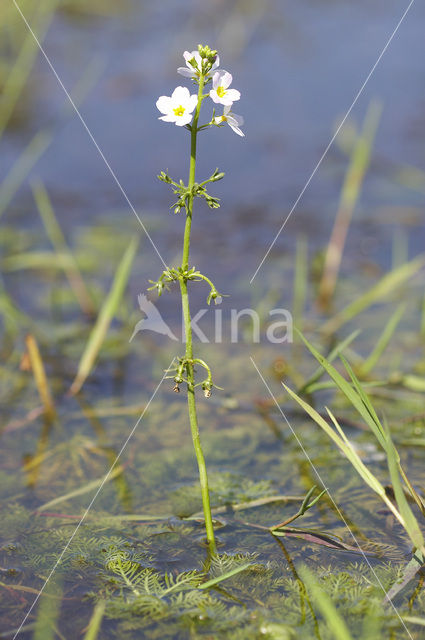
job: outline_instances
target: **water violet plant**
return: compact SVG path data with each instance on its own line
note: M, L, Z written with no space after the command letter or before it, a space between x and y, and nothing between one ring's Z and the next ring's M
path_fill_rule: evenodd
M219 55L208 46L199 45L197 50L191 52L185 51L183 55L186 65L176 71L190 80L198 87L197 93L191 94L187 87L179 86L175 88L171 96L160 96L155 105L162 114L159 119L187 129L190 134L190 157L188 182L173 180L164 170L158 176L160 180L172 187L178 199L171 207L175 214L185 211L185 224L181 265L177 268L167 268L149 289L157 291L158 295L173 282L178 282L180 287L186 343L185 354L178 358L178 364L173 370L174 391L179 392L181 384L185 383L187 389L188 409L192 438L198 465L202 499L208 545L211 551L215 553L215 539L210 504L207 470L200 440L196 406L195 389L201 386L206 398L210 397L213 386L211 369L205 361L194 357L191 318L188 290L188 283L205 281L210 289L206 303L221 301L221 296L211 280L193 267L189 267L189 257L194 198L203 198L212 210L220 206L218 199L207 192L207 185L222 179L225 174L216 169L209 178L200 182L195 182L198 132L213 127L222 127L226 122L237 135L244 136L241 128L244 119L231 111L232 103L240 99L240 92L230 87L233 78L229 72L219 69ZM199 124L200 113L203 102L209 97L215 105L223 106L223 113L217 116L214 105L210 122ZM205 370L205 378L199 382L195 381L195 365ZM208 85L212 85L211 90L207 90Z

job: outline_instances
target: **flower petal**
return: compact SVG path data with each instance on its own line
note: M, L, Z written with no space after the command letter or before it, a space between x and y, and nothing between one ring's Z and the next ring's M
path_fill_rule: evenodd
M213 85L213 89L215 90L220 86L220 82L222 75L223 71L219 70L221 71L217 71L213 74L212 81Z
M232 99L228 97L227 93L226 91L226 95L221 97L219 97L218 95L217 100L214 101L223 105L223 106L227 106L231 107L233 103Z
M194 51L190 52L186 50L185 52L184 50L183 56L186 62L186 63L191 59L193 58L195 53Z
M234 102L240 99L241 95L239 91L234 89L227 89L225 95L226 100L230 100ZM228 102L225 103L228 104Z
M175 121L175 117L174 114L169 114L162 116L158 118L158 119L162 120L166 122L173 122Z
M183 86L179 86L174 89L174 90L171 97L173 103L177 103L182 104L186 103L190 98L190 94L188 88Z
M239 127L231 123L229 119L228 122L228 123L232 130L238 135L242 137L245 137L245 135Z
M200 55L198 51L195 50L190 52L186 51L183 54L183 56L189 69L194 69L194 67L188 62L194 58L199 67L200 67L202 60Z
M171 98L167 96L160 96L157 101L156 104L157 107L160 112L166 114L170 110L171 106Z
M220 83L219 81L220 86L221 86L226 89L231 85L232 81L232 75L228 72L224 70L222 70L215 73L219 75Z
M213 90L210 90L209 96L210 96L214 103L219 104L221 103L221 99L218 95L216 90L212 89Z
M178 73L185 77L190 78L195 77L196 73L192 70L186 67L179 67L177 70Z
M188 102L187 103L186 109L191 113L196 107L198 102L198 97L196 94L192 94L190 97Z
M211 72L213 72L217 69L218 69L220 61L219 55L217 55L215 60L211 68Z
M241 116L237 114L231 113L228 118L230 120L228 121L233 120L236 126L242 126L244 123L244 118Z
M185 112L183 115L176 118L175 123L178 126L183 126L191 122L193 116L189 113Z

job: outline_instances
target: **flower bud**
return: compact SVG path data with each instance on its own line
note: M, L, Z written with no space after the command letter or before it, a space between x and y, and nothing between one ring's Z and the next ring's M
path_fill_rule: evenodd
M205 398L210 398L211 396L212 383L208 380L202 384L202 390L203 388Z
M188 61L191 66L195 69L199 70L197 62L195 58L193 57Z
M220 172L212 176L211 181L213 182L218 181L224 178L225 174L224 172Z

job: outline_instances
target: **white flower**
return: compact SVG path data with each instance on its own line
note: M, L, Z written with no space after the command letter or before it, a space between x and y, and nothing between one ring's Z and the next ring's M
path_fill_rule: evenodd
M213 101L230 107L232 103L240 99L240 92L234 89L230 89L228 88L232 82L232 76L229 72L222 70L214 72L213 79L213 89L211 89L209 94Z
M158 119L168 122L172 122L179 126L183 126L191 122L193 116L193 112L197 105L198 98L196 94L191 95L187 87L177 86L170 97L162 96L157 100L156 105L160 112L165 114Z
M184 76L189 78L193 78L197 76L198 71L195 67L191 65L189 61L194 58L197 64L199 71L202 69L202 60L201 56L199 52L195 50L191 52L186 51L182 54L186 62L186 67L179 67L177 70L178 73ZM211 75L219 66L219 57L217 54L215 61L212 65L211 70L208 72L207 77Z
M223 115L214 118L215 124L220 124L224 122L227 122L234 132L240 136L244 137L245 135L240 128L244 123L244 119L242 116L235 114L231 112L231 106L225 106L223 111Z

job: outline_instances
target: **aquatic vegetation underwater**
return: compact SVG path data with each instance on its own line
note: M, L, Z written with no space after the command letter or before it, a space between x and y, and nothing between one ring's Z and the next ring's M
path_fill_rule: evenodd
M372 161L382 107L372 101L361 130L344 143L348 161L330 241L319 246L306 233L298 235L287 253L275 257L260 285L240 285L240 295L259 320L259 334L267 336L269 308L287 304L294 320L294 343L251 342L251 318L238 328L240 344L230 338L208 345L192 340L191 317L199 301L196 290L209 287L208 304L228 302L219 291L231 282L230 272L218 273L219 287L188 261L193 220L197 235L190 250L200 259L203 241L214 225L221 226L220 244L229 236L224 214L197 228L194 199L200 198L200 215L218 215L219 199L206 190L224 177L217 168L204 182L195 182L197 134L209 128L244 138L243 120L231 106L241 98L214 50L204 46L185 54L179 73L197 86L197 95L182 86L156 102L163 121L188 129L192 141L188 184L161 171L158 178L171 187L177 199L168 216L161 211L146 212L150 225L165 235L178 256L178 227L167 221L186 215L181 266L167 267L149 289L159 294L169 288L170 294L161 298L168 337L180 335L180 305L186 332L185 353L176 359L174 342L145 331L135 308L135 293L153 277L147 242L136 223L112 212L72 227L60 216L58 194L30 171L56 137L56 126L48 125L37 131L0 184L0 265L1 362L2 446L0 453L0 638L68 639L201 638L289 640L304 637L326 639L422 638L425 624L424 559L425 335L424 254L408 257L400 234L394 234L392 265L377 263L363 270L344 265L347 235ZM1 143L26 114L18 109L20 95L30 95L31 70L39 52L28 32L9 23L8 46L1 50L0 81L5 99L0 105ZM45 1L37 9L21 4L42 43L58 7L65 19L82 20L91 10L96 17L115 13L113 4ZM74 86L76 107L84 100L99 71L94 64ZM32 225L20 224L22 213L14 197L24 189ZM209 123L199 124L200 109L205 100L213 110ZM187 288L197 282L190 304ZM180 298L174 297L173 283L180 285ZM144 308L153 300L141 294ZM60 119L69 119L68 105Z

